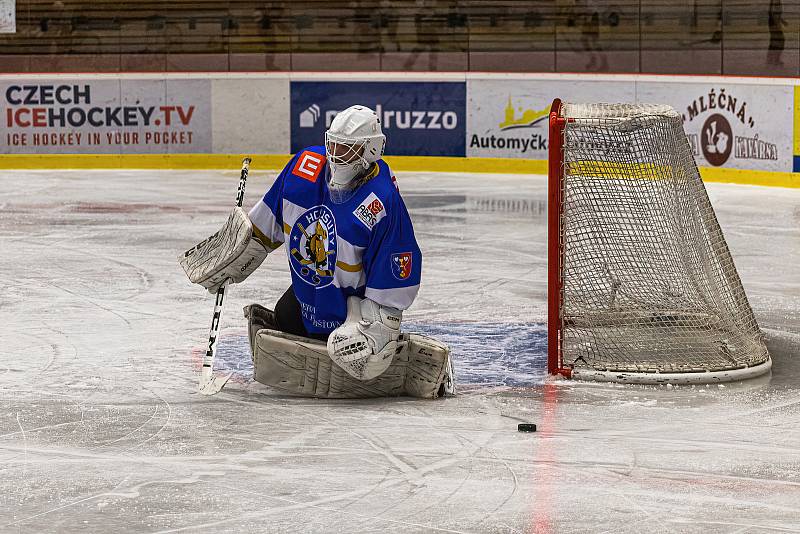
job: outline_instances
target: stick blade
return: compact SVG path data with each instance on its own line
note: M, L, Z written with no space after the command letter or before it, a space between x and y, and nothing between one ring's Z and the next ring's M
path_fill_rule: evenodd
M214 375L209 378L201 374L201 378L199 386L199 393L210 396L219 392L224 386L232 375L232 373L227 375Z

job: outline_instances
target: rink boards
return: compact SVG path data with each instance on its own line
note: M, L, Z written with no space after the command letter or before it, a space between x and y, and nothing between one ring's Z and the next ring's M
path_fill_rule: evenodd
M337 112L354 103L369 105L378 112L388 139L386 157L397 170L523 173L544 173L547 154L547 112L554 97L567 101L667 103L682 115L688 141L705 180L791 187L800 187L800 81L795 79L704 76L443 73L156 73L148 74L39 74L0 75L3 132L0 136L0 168L234 168L242 153L253 155L259 168L282 168L288 156L303 147L321 142L322 135Z

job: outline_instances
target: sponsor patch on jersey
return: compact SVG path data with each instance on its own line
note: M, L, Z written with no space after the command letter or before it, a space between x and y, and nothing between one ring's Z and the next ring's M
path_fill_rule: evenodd
M386 212L384 206L374 193L370 193L353 212L353 213L365 226L371 230L382 218L386 216Z
M396 253L391 255L392 272L394 277L400 280L406 280L410 276L412 269L412 252L405 252L403 253Z
M292 270L305 282L317 288L322 288L332 283L336 264L337 246L337 236L334 215L327 206L316 206L303 213L292 226L289 238L289 259Z
M297 159L292 171L294 175L309 181L315 183L319 176L326 162L326 156L309 151L304 151Z

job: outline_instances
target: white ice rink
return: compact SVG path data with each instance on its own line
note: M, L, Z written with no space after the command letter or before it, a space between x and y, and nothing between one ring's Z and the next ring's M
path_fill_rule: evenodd
M175 257L220 227L234 201L239 172L228 172L92 171L1 172L0 186L0 532L218 532L323 533L510 532L709 533L800 532L800 190L709 184L709 193L774 360L772 377L735 385L679 388L582 384L546 378L546 187L544 177L407 173L397 175L425 257L422 291L406 316L405 329L431 333L452 344L461 394L455 398L426 401L405 398L362 401L329 401L286 397L252 381L242 306L257 301L270 307L289 284L287 260L281 248L245 283L232 287L225 305L217 367L235 374L223 391L212 398L196 393L200 359L214 306L211 297L187 281ZM276 176L254 161L245 204L251 206ZM536 422L538 433L517 433L517 422Z

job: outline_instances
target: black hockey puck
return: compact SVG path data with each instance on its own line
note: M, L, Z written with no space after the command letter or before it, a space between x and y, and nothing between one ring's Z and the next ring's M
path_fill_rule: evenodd
M537 429L536 424L530 423L522 423L518 424L518 431L521 432L536 432Z

